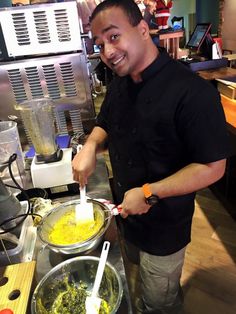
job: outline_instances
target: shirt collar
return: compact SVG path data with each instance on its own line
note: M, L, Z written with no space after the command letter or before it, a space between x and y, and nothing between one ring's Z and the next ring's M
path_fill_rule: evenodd
M159 51L159 54L155 60L141 73L142 80L145 81L146 81L151 77L162 69L171 59L166 50L163 48L158 47Z

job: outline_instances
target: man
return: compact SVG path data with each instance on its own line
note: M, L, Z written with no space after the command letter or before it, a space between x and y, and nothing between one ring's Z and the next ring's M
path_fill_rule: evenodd
M122 208L121 216L117 218L118 225L124 238L128 257L132 259L136 256L140 266L142 297L139 303L140 313L181 313L182 303L180 280L186 246L190 241L191 225L194 208L195 191L208 186L222 177L224 173L227 153L227 140L226 125L219 95L215 88L178 62L170 58L164 49L155 46L149 34L149 28L133 0L106 0L97 6L91 17L91 29L95 44L99 46L102 61L117 74L109 87L97 119L97 123L81 151L76 155L72 163L75 180L83 186L96 167L96 155L107 143L113 172L115 202Z

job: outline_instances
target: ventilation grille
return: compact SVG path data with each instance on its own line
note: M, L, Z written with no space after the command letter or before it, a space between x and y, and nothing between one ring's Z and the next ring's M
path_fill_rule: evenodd
M50 64L48 65L44 65L42 66L46 84L48 92L49 97L55 100L61 98L60 90L58 81L56 73L54 64Z
M21 74L19 69L13 69L8 71L9 80L13 93L16 103L18 103L22 101L27 100L27 96L25 91L24 84L22 80Z
M43 91L41 86L40 79L37 67L26 67L25 70L26 75L31 93L33 99L34 98L39 98L43 97Z
M65 9L63 10L55 10L55 18L57 30L58 38L59 42L64 42L71 41L71 37L69 23L67 12Z
M73 97L77 95L75 80L73 72L72 64L69 62L65 63L61 63L60 66L61 73L64 87L65 95L68 97Z
M47 16L45 11L35 11L37 12L33 12L34 18L35 27L38 41L40 44L49 43L51 42L50 35L49 27L48 25Z
M12 19L14 27L16 39L19 46L28 45L32 44L31 43L29 35L29 33L25 16L26 15L22 12L23 13L18 13L12 14Z
M83 51L83 47L80 34L80 25L76 0L64 3L53 3L41 5L22 6L14 7L4 10L0 10L0 22L6 46L8 57L24 56L44 54L52 54L64 52L68 52Z
M91 82L87 70L86 56L81 53L76 53L51 57L37 58L33 59L17 60L14 63L10 62L0 65L0 79L1 83L0 94L0 119L4 120L10 115L20 116L19 111L14 108L15 105L27 100L46 97L52 98L56 107L58 112L61 112L57 118L60 123L58 123L61 133L66 131L66 125L62 115L65 114L67 123L69 121L74 130L82 132L82 125L81 120L87 120L94 119L95 115L94 107L91 95Z
M49 97L55 100L59 99L63 97L73 97L78 96L72 65L70 62L67 62L59 64L61 72L61 77L62 84L59 85L58 75L54 64L42 65L42 73L44 77L44 81L40 81L40 76L39 74L40 68L36 67L25 67L24 72L26 76L27 80L27 84L31 94L31 98L39 98L44 97L43 89L41 84L45 82L45 86L47 89L47 93ZM27 99L25 88L20 69L14 69L8 71L9 80L17 103Z

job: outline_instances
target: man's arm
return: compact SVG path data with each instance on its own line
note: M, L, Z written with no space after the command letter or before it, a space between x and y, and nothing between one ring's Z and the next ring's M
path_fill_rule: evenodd
M225 170L226 162L226 158L218 161L210 163L205 164L193 163L183 168L174 174L166 178L156 182L149 184L152 194L157 195L160 199L170 197L183 195L195 192L212 184L218 180L223 176ZM145 203L142 187L137 187L126 192L123 201L121 205L122 210L121 214L123 218L126 218L128 215L141 214L148 212L150 206Z
M96 165L96 154L104 149L104 145L107 138L107 134L104 129L100 128L101 127L96 126L91 133L88 138L81 151L76 154L72 162L73 177L75 181L79 182L79 184L83 187L87 182L88 177L92 174L95 169Z
M172 196L176 196L188 194L199 190L208 186L212 184L218 180L223 176L225 169L226 159L225 159L205 164L193 163L188 165L180 170L174 174L166 178L155 183L151 184L151 189L153 194L157 194L160 198L164 198Z

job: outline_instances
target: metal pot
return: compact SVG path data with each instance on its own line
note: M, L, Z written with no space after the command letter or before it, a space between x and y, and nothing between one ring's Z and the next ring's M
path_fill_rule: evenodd
M84 241L70 244L62 245L53 243L49 238L50 232L57 221L70 210L78 204L80 204L80 200L73 200L65 203L53 209L47 214L43 217L37 229L39 237L43 243L55 252L65 254L71 254L71 255L83 253L88 253L92 250L96 249L101 242L103 238L104 234L109 227L112 215L108 207L102 203L96 200L88 199L88 202L93 202L94 211L95 215L97 214L102 215L103 223L102 227L91 237ZM61 232L66 233L66 229Z
M92 290L98 265L99 259L98 257L90 256L80 256L69 259L59 264L49 271L42 279L37 286L33 294L31 302L31 313L33 314L52 313L52 308L55 309L55 300L61 299L58 296L70 290L71 285L79 287L83 286L86 290L86 294L90 294ZM98 292L98 296L107 302L109 306L109 314L113 314L117 313L119 307L122 299L123 289L121 278L117 270L107 261L105 268L101 284ZM76 311L70 309L70 307L75 300L69 295L69 307L67 310L67 314L86 313L80 309L81 305L84 305L82 300L81 304L75 295Z

